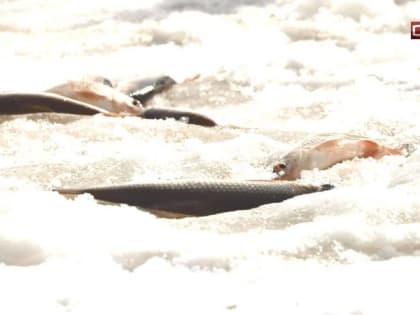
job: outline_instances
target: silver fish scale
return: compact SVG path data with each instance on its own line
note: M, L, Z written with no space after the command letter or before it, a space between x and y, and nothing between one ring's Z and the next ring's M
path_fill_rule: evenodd
M305 190L309 189L316 190L314 186L300 186L296 184L275 182L251 181L170 181L168 182L146 183L129 185L115 186L111 188L116 190L121 189L127 189L132 190L146 187L150 189L166 191L170 190L177 191L188 191L200 193L204 193L209 191L218 192L226 192L247 193L245 192L263 194L278 193L284 191L284 189L293 190ZM108 189L112 187L100 187L93 189L88 190L95 190Z
M153 209L188 215L207 215L241 209L249 209L264 204L282 201L299 195L331 189L332 185L315 186L284 182L273 181L269 182L259 181L205 181L184 180L177 181L146 183L116 186L72 189L58 189L59 193L70 194L91 193L97 199L111 202L124 203L147 209Z

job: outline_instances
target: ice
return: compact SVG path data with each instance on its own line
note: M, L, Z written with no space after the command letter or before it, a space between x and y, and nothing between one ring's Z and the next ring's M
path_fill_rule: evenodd
M70 199L50 190L55 187L75 187L176 179L270 179L275 161L309 137L323 133L348 133L368 136L394 148L406 143L419 147L419 44L409 38L409 21L419 19L419 1L307 1L188 1L170 0L134 2L19 0L2 2L0 28L2 70L1 91L41 91L71 79L100 74L114 81L169 75L181 83L153 100L150 106L165 106L196 111L214 118L221 126L209 129L170 120L156 121L130 117L80 116L49 113L0 118L0 314L160 314L172 312L187 314L364 314L418 314L417 292L420 245L419 152L415 150L409 157L391 156L380 159L353 159L324 170L304 171L299 183L334 184L337 189L297 197L280 203L201 218L163 219L131 206L103 204L87 194Z

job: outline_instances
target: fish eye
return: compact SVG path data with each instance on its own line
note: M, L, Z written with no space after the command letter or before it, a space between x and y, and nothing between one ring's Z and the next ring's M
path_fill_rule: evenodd
M140 101L139 101L135 99L132 100L132 105L140 107L141 105Z
M281 162L279 163L275 165L274 164L273 171L275 173L279 173L283 171L285 171L285 170L287 166L285 163Z

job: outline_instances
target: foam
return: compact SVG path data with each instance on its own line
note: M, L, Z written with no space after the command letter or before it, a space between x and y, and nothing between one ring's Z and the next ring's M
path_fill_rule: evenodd
M327 170L304 171L301 183L335 184L335 190L301 196L277 204L201 218L166 220L127 205L103 205L86 194L70 200L50 190L54 187L105 185L178 178L249 179L271 179L273 163L308 136L328 132L361 134L395 147L407 142L419 146L418 67L419 46L408 38L407 23L415 18L420 5L414 1L242 1L238 2L198 1L96 2L28 1L5 1L1 7L0 40L9 44L2 48L1 91L38 91L86 75L101 75L115 80L168 74L179 82L200 74L196 81L157 99L155 104L191 109L212 117L223 126L212 129L185 125L172 120L148 121L137 118L85 117L40 114L0 119L0 296L0 313L85 314L124 314L181 312L185 314L263 313L268 314L418 314L417 300L420 208L418 171L420 158L417 150L408 157L387 157L380 160L358 159L338 164Z

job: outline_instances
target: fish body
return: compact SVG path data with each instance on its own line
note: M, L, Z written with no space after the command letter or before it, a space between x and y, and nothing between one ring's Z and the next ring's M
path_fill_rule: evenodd
M99 200L117 203L122 203L152 210L160 210L187 215L201 216L236 210L250 209L265 204L279 202L300 195L332 189L332 185L302 185L294 183L281 183L277 181L186 181L179 181L160 182L104 187L91 187L71 189L55 189L61 194L70 195L87 193L92 195Z
M86 115L91 115L100 113L105 114L110 114L107 110L92 104L53 93L42 92L40 93L4 93L0 94L0 114L5 115L23 114L43 112L52 112L73 114Z

